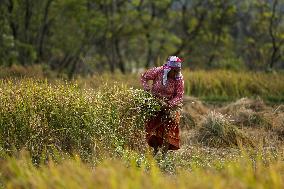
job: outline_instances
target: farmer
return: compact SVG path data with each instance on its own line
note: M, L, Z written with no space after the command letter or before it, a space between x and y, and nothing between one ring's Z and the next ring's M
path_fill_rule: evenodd
M183 100L184 88L184 82L183 77L181 73L181 66L182 62L181 59L175 56L170 56L167 61L163 66L157 67L152 68L146 71L141 77L141 81L145 91L151 92L163 104L161 110L149 119L146 124L146 139L148 144L154 149L153 153L154 157L157 153L159 148L163 149L161 150L164 158L168 150L178 150L180 147L179 128L180 112L178 110ZM148 83L149 80L153 80L151 88Z

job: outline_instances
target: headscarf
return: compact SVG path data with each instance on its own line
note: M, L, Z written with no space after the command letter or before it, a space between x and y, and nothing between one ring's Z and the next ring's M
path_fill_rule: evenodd
M181 65L182 61L179 57L175 56L169 56L167 60L167 62L168 63L164 64L163 69L164 73L163 71L163 83L161 83L165 86L167 82L168 76L168 74L172 68L181 68ZM174 78L177 80L182 79L182 75L180 71L179 74Z

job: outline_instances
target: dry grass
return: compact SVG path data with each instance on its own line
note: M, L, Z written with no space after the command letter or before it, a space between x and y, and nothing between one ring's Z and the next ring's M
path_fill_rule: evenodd
M255 99L243 98L226 106L221 108L220 109L221 112L227 114L231 116L234 122L234 124L240 127L248 127L263 128L269 130L273 128L274 126L273 119L274 121L274 116L272 107L267 106L264 101L259 98Z
M201 101L196 98L188 96L185 96L184 98L182 116L181 121L181 125L182 129L191 129L196 127L199 125L202 118L208 111L208 109Z
M245 98L241 98L235 102L231 103L226 106L222 108L221 109L222 112L226 114L230 114L231 115L240 110L251 110L255 112L258 112L263 111L269 109L269 107L267 107L263 100L259 98L255 99Z
M284 141L284 113L279 113L275 115L274 120L274 125L277 125L273 128L273 132L274 130L278 136L280 140Z
M225 116L220 113L213 111L211 111L204 119L198 132L198 136L197 136L200 142L209 146L220 147L236 147L240 145L254 146L252 140L248 137L240 130L235 126L233 125L232 124L228 117Z
M258 146L262 146L266 148L281 148L284 134L283 128L284 122L284 115L281 104L274 107L267 105L264 101L259 98L255 99L243 98L223 106L211 106L205 105L200 101L191 97L185 97L184 110L186 116L190 115L189 119L186 119L181 128L182 143L191 145L198 146L200 141L203 141L203 145L219 147L228 146L223 144L224 136L214 138L214 129L204 129L204 122L202 118L208 116L208 112L215 110L223 114L222 116L230 120L228 125L233 125L234 128L238 128L238 132L245 133L246 138L254 142ZM205 134L201 135L195 132L206 131ZM194 121L194 125L192 125L192 118ZM212 142L216 140L221 142ZM196 135L199 136L197 141ZM237 142L236 143L232 146L236 146Z

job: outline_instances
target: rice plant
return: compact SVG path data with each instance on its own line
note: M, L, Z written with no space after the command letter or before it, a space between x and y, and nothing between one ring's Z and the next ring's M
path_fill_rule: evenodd
M260 97L266 101L274 103L283 102L284 98L284 78L284 74L280 73L248 72L250 71L240 72L236 72L225 70L202 71L202 70L193 71L185 69L183 72L185 83L185 95L194 96L210 102L215 102L230 101L245 97L255 98ZM93 87L99 87L104 81L108 81L110 83L115 82L119 82L135 88L141 88L140 78L140 74L129 74L125 75L117 73L115 74L104 74L99 77L95 76L90 78L79 78L79 82L81 85L85 85Z

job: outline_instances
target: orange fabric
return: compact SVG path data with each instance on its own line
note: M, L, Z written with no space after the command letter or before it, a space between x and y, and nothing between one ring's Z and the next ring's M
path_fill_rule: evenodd
M179 126L180 117L180 113L176 112L175 120L173 120L169 118L164 118L165 112L166 111L162 111L157 114L157 115L152 117L146 124L146 139L149 146L154 147L156 142L159 147L161 147L162 146L164 142L168 142L170 144L169 149L170 150L178 150L180 147Z

